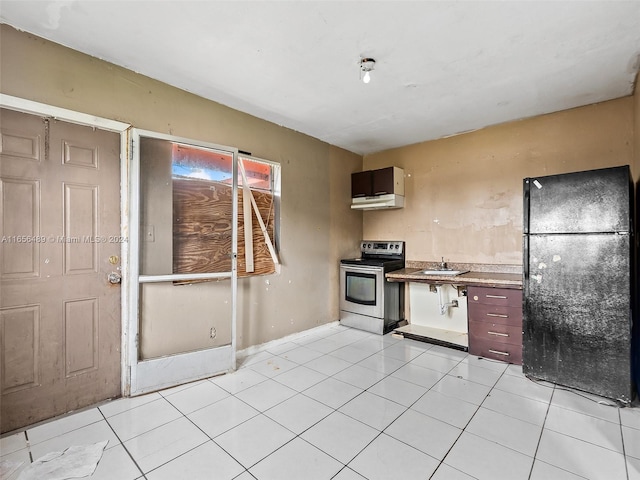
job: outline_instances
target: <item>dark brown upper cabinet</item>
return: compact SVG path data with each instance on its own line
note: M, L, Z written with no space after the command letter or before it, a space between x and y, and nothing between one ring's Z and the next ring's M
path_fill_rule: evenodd
M352 198L365 197L389 194L404 195L404 174L403 170L397 167L386 167L386 168L353 173L351 180L351 188Z

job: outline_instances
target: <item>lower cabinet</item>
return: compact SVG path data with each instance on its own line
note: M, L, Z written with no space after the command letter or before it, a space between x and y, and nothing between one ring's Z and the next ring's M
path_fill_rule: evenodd
M484 287L468 287L468 316L469 338L469 353L475 355L521 365L522 361L522 290Z

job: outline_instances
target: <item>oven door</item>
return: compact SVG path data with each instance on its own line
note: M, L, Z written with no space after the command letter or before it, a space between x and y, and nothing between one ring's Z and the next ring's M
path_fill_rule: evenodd
M340 264L340 309L344 311L383 319L384 315L383 295L384 287L384 276L383 267L365 266L357 266Z

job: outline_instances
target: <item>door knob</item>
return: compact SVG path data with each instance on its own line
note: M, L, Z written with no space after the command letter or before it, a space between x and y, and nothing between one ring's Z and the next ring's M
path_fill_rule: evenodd
M120 274L119 274L116 272L112 272L108 274L108 282L111 284L120 284L122 279Z

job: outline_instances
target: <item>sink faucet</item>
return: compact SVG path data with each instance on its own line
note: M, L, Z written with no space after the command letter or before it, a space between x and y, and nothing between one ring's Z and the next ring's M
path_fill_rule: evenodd
M447 263L445 262L443 257L441 257L440 269L442 270L446 270L447 268Z

